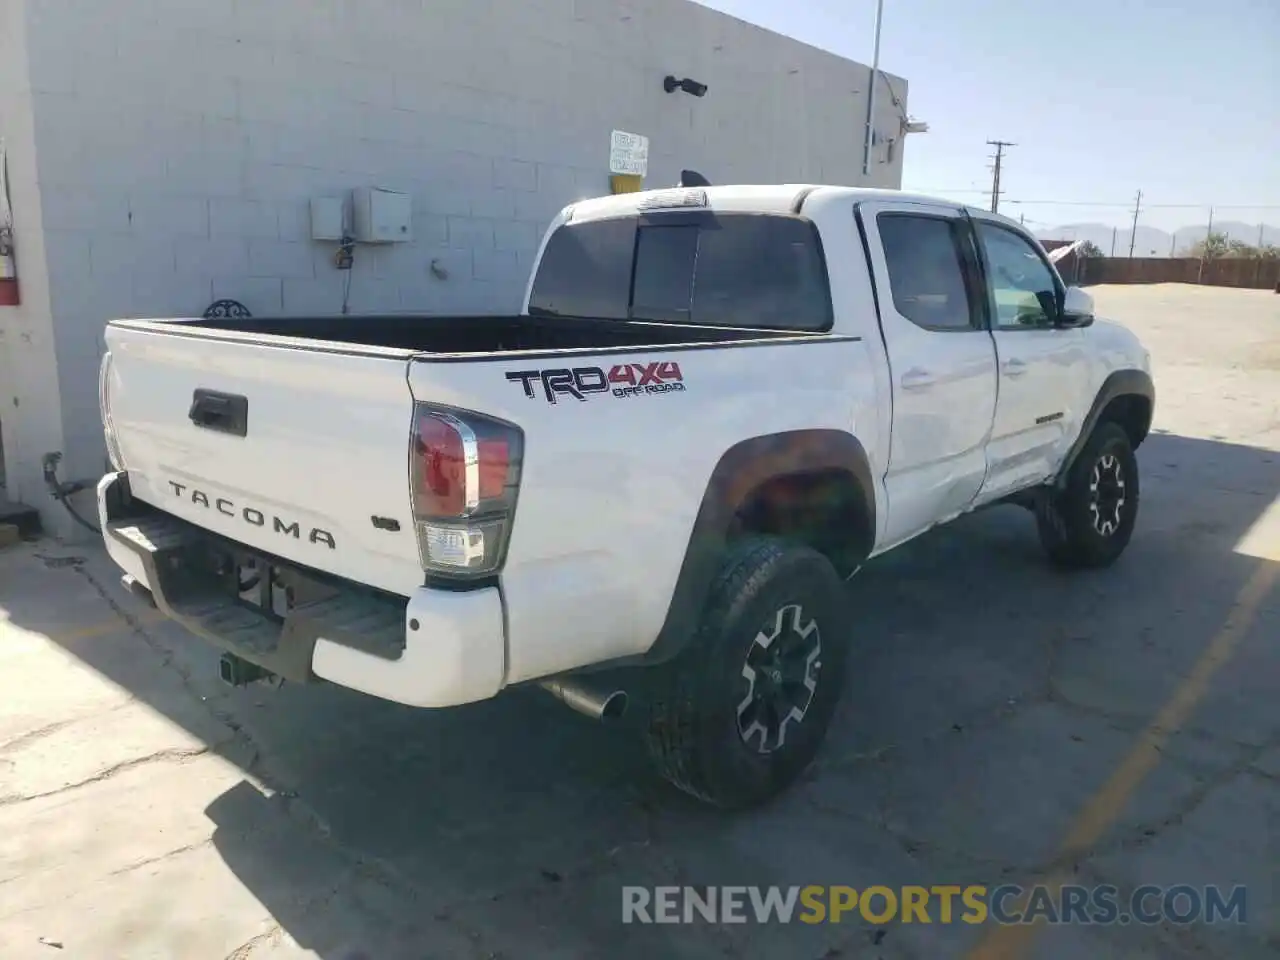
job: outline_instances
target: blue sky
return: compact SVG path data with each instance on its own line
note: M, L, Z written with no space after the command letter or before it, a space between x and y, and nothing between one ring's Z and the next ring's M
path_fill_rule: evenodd
M930 192L990 189L987 139L1015 141L1004 167L1002 213L1024 214L1029 225L1092 221L1126 225L1136 190L1144 192L1143 224L1165 229L1205 222L1208 210L1159 207L1160 203L1216 204L1217 218L1280 224L1280 0L897 0L885 0L881 45L881 68L908 79L910 115L929 123L930 133L907 138L903 188ZM867 64L872 58L875 0L699 0L714 8ZM1072 204L1010 204L1017 200L1076 201ZM971 203L986 203L979 193L952 194Z

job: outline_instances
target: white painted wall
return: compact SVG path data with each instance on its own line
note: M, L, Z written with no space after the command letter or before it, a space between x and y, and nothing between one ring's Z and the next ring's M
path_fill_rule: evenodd
M46 449L65 449L67 477L97 475L103 455L95 391L102 325L112 316L198 314L216 297L238 298L256 313L337 313L346 276L331 265L334 246L309 241L308 198L374 183L412 193L414 244L358 249L350 290L351 311L476 312L515 310L542 229L566 201L608 192L608 136L615 127L651 137L650 185L672 185L683 166L699 170L715 182L809 181L859 184L868 69L682 0L266 0L250 3L201 0L0 0L8 45L25 38L25 80L0 89L0 135L11 125L18 225L26 306L15 318L0 307L0 323L15 387L38 380L41 412L11 436L9 398L4 398L5 445L23 497L35 502L30 467ZM901 177L901 149L890 164L879 147L869 183L897 187ZM667 72L709 84L703 100L661 89ZM877 128L896 136L899 111L880 88ZM23 70L22 58L0 57L9 75ZM905 81L885 78L905 104ZM431 275L433 259L449 271L447 281ZM38 340L13 342L25 323Z
M61 389L55 350L43 228L34 144L33 93L30 85L26 44L26 12L22 0L0 0L0 138L6 147L9 194L16 230L16 254L22 302L21 306L0 306L0 423L2 427L7 499L27 498L32 505L48 505L41 480L40 453L63 449Z

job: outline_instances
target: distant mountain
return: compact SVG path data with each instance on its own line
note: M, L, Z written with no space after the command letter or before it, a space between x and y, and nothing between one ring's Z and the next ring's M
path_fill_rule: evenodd
M1206 236L1209 226L1205 225L1180 227L1172 234L1155 228L1138 225L1133 252L1135 257L1166 257L1181 254ZM1106 255L1112 254L1114 234L1114 252L1116 256L1128 256L1131 231L1127 228L1115 228L1101 223L1081 223L1034 231L1041 240L1090 240ZM1252 245L1258 243L1259 225L1232 221L1214 221L1213 231L1227 234L1230 239L1239 240ZM1263 242L1280 246L1280 227L1264 225L1262 229Z

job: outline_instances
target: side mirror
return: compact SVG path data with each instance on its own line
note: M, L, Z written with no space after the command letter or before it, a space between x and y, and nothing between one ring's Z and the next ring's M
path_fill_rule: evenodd
M1094 322L1094 302L1092 296L1079 287L1069 286L1066 290L1058 316L1058 326L1065 327L1086 327Z

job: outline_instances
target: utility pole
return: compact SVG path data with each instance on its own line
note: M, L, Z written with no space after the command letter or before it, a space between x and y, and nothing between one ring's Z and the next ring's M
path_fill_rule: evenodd
M1174 259L1176 251L1176 233L1171 236L1170 250L1169 257Z
M1209 212L1208 225L1206 233L1205 243L1202 247L1202 252L1198 266L1197 281L1198 284L1202 283L1204 270L1205 257L1208 252L1208 247L1209 239L1212 234L1212 228L1214 212L1213 207L1209 207Z
M1260 223L1259 228L1257 247L1255 259L1255 287L1261 278L1261 270L1263 263L1263 258L1262 254L1264 234L1264 224Z
M870 75L864 136L863 167L863 177L870 177L871 154L874 128L874 115L877 84L879 77L879 58L883 4L883 0L878 0L874 24L874 44L873 63Z
M1109 256L1113 258L1115 257L1115 251L1117 236L1117 228L1113 227L1111 242L1110 252Z
M1005 147L1017 146L1015 143L997 140L992 140L985 142L989 145L996 147L996 152L993 158L994 162L993 171L993 182L991 194L991 212L998 212L1003 153Z
M1138 190L1136 197L1131 230L1131 240L1129 248L1129 259L1132 259L1136 240L1136 229L1141 208L1142 191Z

